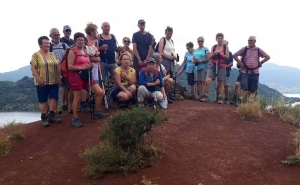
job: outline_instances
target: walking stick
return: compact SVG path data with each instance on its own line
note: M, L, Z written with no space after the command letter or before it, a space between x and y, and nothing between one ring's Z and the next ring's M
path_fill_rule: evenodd
M198 92L198 88L197 73L197 68L198 64L196 61L195 65L194 74L194 80L195 90L194 94L195 92L194 96L195 94L195 99L197 99Z
M93 121L94 105L95 103L94 97L92 91L92 83L91 85L92 76L91 78L92 74L91 75L92 71L90 68L88 71L89 88L90 106L91 111L90 109L91 117L91 124Z
M173 96L175 100L176 97L176 77L178 70L177 63L175 68L175 61L174 63L174 68L173 68L175 75L173 76L175 81L175 83L173 91ZM177 61L179 61L179 56L177 53Z
M105 87L103 78L102 73L100 66L100 61L98 67L98 73L99 85L99 87L101 83L101 86L104 92L104 101L106 109L108 109L108 103L106 95Z

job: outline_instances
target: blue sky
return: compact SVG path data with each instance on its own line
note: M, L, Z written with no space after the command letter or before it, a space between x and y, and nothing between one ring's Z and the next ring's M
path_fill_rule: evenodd
M39 49L37 42L38 37L44 35L49 36L49 32L51 28L58 28L62 32L63 25L68 24L72 27L73 34L78 31L83 32L85 27L88 22L92 22L98 25L100 33L102 22L107 21L111 24L111 33L115 34L120 44L124 36L132 37L133 32L138 31L137 22L140 18L146 20L146 30L151 32L158 41L164 35L164 31L167 26L171 26L174 30L173 39L175 44L176 52L182 57L186 51L185 44L191 41L196 44L197 37L204 36L205 40L204 45L210 48L216 43L215 38L216 33L221 32L225 34L225 39L229 41L229 48L233 53L247 45L247 40L250 35L255 35L257 39L256 45L272 56L270 62L278 64L300 68L300 61L298 56L300 39L299 35L300 31L300 21L298 20L299 14L297 8L300 7L300 1L294 0L285 1L281 0L275 0L271 1L263 0L253 0L249 1L239 0L218 0L202 1L190 0L180 1L154 0L150 1L136 0L127 1L121 0L100 1L94 0L81 1L77 0L70 1L56 0L47 1L45 0L30 0L26 1L18 0L0 1L1 28L0 35L1 44L0 48L2 52L0 72L12 71L29 64L32 54Z

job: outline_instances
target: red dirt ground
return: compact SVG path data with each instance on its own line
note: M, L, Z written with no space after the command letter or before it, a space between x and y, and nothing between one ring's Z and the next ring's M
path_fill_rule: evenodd
M71 115L62 115L63 122L59 124L53 124L47 128L43 128L39 122L24 125L26 139L18 143L6 157L0 157L0 185L33 185L37 184L44 185L50 184L59 185L69 184L76 185L100 184L107 185L139 185L143 176L161 185L196 185L200 183L207 185L300 185L300 167L283 165L279 162L291 154L291 143L293 138L292 133L298 130L294 127L281 122L275 116L264 114L261 120L256 123L241 120L237 115L233 106L184 100L170 105L166 112L172 118L161 127L155 127L153 133L158 137L163 137L166 144L164 153L161 159L154 160L151 168L145 169L134 174L126 175L122 173L108 174L104 177L99 179L92 179L85 177L82 169L85 164L79 155L84 151L85 147L95 146L99 140L99 134L105 127L105 120L100 119L91 124L89 114L79 115L86 120L83 128L78 129L70 125Z

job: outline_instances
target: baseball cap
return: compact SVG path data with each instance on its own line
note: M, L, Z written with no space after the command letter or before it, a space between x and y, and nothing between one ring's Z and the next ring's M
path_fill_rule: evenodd
M63 31L67 30L71 30L71 27L69 25L65 25L63 28Z
M153 58L149 58L147 63L156 63L156 60Z
M138 24L146 23L145 20L141 19L138 21Z

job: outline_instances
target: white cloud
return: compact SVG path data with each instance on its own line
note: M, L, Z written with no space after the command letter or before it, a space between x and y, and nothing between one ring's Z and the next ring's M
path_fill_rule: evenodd
M250 35L255 35L257 38L257 46L261 48L271 56L271 62L281 65L285 65L300 68L300 62L298 54L300 39L298 35L300 32L300 23L297 18L299 14L297 10L300 5L299 1L293 0L288 1L276 0L272 1L262 0L254 0L250 1L238 0L225 0L197 1L193 0L177 1L159 0L145 1L139 0L125 1L121 0L101 1L93 0L83 1L75 0L71 1L53 0L49 1L43 0L32 0L26 1L18 0L0 1L1 12L0 13L1 18L0 22L1 26L0 37L1 43L0 50L2 51L0 72L4 72L14 70L29 64L32 54L39 49L37 42L38 37L42 35L49 35L50 28L57 27L62 32L63 25L68 24L72 26L73 34L78 31L83 31L87 23L92 21L100 27L102 22L107 21L111 24L111 33L115 34L120 44L124 36L132 37L132 34L138 30L137 23L138 19L145 19L146 23L146 30L151 32L157 40L164 35L164 31L167 26L172 26L174 30L173 39L175 44L176 50L180 55L182 60L185 51L185 44L190 41L197 45L196 40L198 36L204 36L205 40L205 46L210 47L216 43L215 38L216 33L221 32L225 34L225 39L229 41L229 48L233 53L247 44L247 40Z

